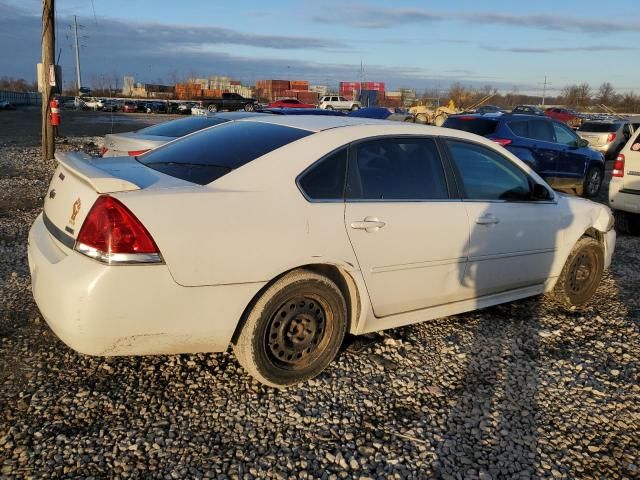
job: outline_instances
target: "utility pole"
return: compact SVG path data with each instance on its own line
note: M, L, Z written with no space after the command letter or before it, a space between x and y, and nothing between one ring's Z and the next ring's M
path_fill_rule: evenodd
M43 160L49 160L54 157L55 149L55 142L53 128L49 120L50 113L51 113L49 104L52 94L53 87L51 84L50 72L54 71L55 51L55 19L54 0L43 0L42 21L42 64L43 68L42 77L42 103L41 110L42 114L41 125L41 155Z
M545 105L546 94L547 84L548 86L547 80L547 76L545 76L543 86L542 105L543 108Z
M73 17L74 34L75 44L76 70L76 77L77 91L77 95L80 96L81 80L80 65L80 61L78 39L78 32L77 19L75 15Z

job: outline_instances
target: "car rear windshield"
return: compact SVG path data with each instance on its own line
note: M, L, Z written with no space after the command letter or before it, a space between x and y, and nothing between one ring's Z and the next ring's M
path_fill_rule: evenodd
M138 161L153 169L174 177L202 185L208 184L230 172L270 152L311 134L310 131L284 126L258 122L227 122L214 128L198 132L155 149L137 158Z
M618 125L609 123L585 122L579 129L580 131L600 133L614 132L618 129Z
M227 122L230 120L214 117L191 117L167 122L144 128L138 131L139 134L177 138L211 126Z
M486 136L492 134L496 131L498 123L497 121L488 119L468 116L463 116L461 117L449 117L445 122L443 126L449 128L451 128L468 132L483 136Z

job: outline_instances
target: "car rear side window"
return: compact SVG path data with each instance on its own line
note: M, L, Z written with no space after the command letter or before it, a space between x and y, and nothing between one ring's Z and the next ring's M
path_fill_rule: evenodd
M527 201L531 199L531 189L527 175L507 159L491 149L477 144L448 140L447 144L464 189L465 198L476 200L484 200Z
M140 134L177 138L212 126L227 122L230 120L214 117L191 117L167 122L145 128L136 132Z
M344 148L333 153L316 163L306 172L301 177L299 181L299 186L308 198L314 200L343 200L344 194L348 150Z
M528 135L527 121L512 121L507 123L508 126L513 133L518 136L526 138Z
M378 139L359 143L352 147L352 154L349 160L349 176L347 188L347 199L373 200L435 200L448 198L448 191L442 163L434 140L429 138L403 138Z
M443 126L449 128L460 130L479 135L484 136L493 134L496 131L498 124L497 120L493 120L470 116L463 116L459 117L449 117L445 122Z
M231 171L285 145L310 135L310 131L284 126L259 122L241 121L239 122L228 122L206 130L200 131L155 149L137 158L138 161L153 169L184 180L203 185L210 183Z

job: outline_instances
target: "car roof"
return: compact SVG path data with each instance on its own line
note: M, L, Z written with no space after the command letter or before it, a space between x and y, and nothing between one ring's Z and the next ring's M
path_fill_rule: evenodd
M254 117L238 120L241 121L246 121L266 123L303 129L314 132L318 132L334 128L350 126L366 125L397 124L397 122L392 122L374 119L343 116L305 115L265 115L267 116Z
M545 121L553 122L554 120L548 117L544 117L539 115L519 114L517 113L515 114L507 113L500 115L491 115L483 114L474 113L470 114L462 114L452 115L448 118L472 117L480 119L499 121L502 120L518 119L519 120L528 119L540 121L540 120Z

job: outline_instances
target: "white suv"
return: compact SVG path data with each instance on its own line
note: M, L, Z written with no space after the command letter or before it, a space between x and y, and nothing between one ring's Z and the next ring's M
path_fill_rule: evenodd
M609 205L616 215L616 225L618 230L627 233L640 234L640 129L638 129L621 150L617 157L613 169L612 177L609 187Z
M324 96L320 99L319 108L323 109L332 110L352 110L350 111L358 110L361 106L360 102L347 100L345 97L336 95L332 95L328 96Z

